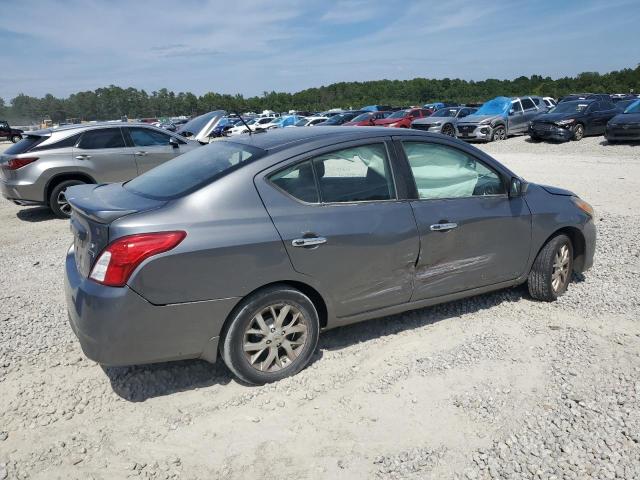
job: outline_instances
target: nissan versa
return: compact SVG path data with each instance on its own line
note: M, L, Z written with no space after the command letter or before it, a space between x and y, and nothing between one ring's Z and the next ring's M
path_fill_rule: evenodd
M574 272L582 272L592 267L596 234L591 206L574 194L562 189L529 183L475 147L448 136L411 130L358 127L317 127L310 129L285 129L224 139L192 151L124 183L75 186L68 190L74 240L66 259L65 287L70 323L88 357L104 365L126 365L197 357L212 362L219 356L236 376L247 383L262 384L295 374L310 362L322 330L526 283L532 298L551 302L565 292Z

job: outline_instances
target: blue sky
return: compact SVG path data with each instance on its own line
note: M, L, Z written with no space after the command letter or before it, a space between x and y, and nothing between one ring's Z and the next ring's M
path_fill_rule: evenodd
M340 81L450 77L477 80L539 74L557 77L588 71L606 71L635 66L640 62L640 0L491 1L473 2L458 0L437 1L385 0L234 0L230 2L211 0L57 0L0 0L0 96L8 100L20 93L39 96L49 93L59 96L109 85L143 88L149 92L164 87L176 91L235 93L254 95L273 90L290 92Z

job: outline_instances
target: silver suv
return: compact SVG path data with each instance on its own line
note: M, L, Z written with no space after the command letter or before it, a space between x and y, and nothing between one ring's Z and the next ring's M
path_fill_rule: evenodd
M484 103L475 113L464 118L456 124L456 136L464 140L493 141L506 139L510 136L526 133L531 120L538 115L549 110L543 98L536 96L525 96L521 97L497 97Z
M64 218L70 216L70 208L66 200L65 191L69 186L81 184L119 182L126 181L181 154L199 147L200 143L186 139L180 135L144 124L99 123L95 124L73 125L59 128L25 132L24 138L0 155L0 191L4 197L19 205L48 205L57 217Z

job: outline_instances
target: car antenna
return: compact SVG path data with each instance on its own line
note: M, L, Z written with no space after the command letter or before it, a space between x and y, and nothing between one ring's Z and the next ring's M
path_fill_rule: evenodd
M233 111L240 119L245 126L246 127L247 127L249 135L251 136L252 134L251 128L248 125L243 118L237 111Z

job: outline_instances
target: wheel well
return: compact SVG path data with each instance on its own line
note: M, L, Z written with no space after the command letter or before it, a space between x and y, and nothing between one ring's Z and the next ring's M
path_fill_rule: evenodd
M51 193L55 187L59 184L64 181L71 180L77 180L82 181L86 183L97 183L89 175L81 173L68 173L66 174L61 174L57 175L50 179L47 185L45 192L45 202L48 202Z
M550 239L561 234L567 235L571 241L573 249L573 255L574 263L573 270L579 272L583 270L584 258L586 248L586 244L584 236L578 228L572 227L565 227L556 231L546 240L541 248L548 243Z

